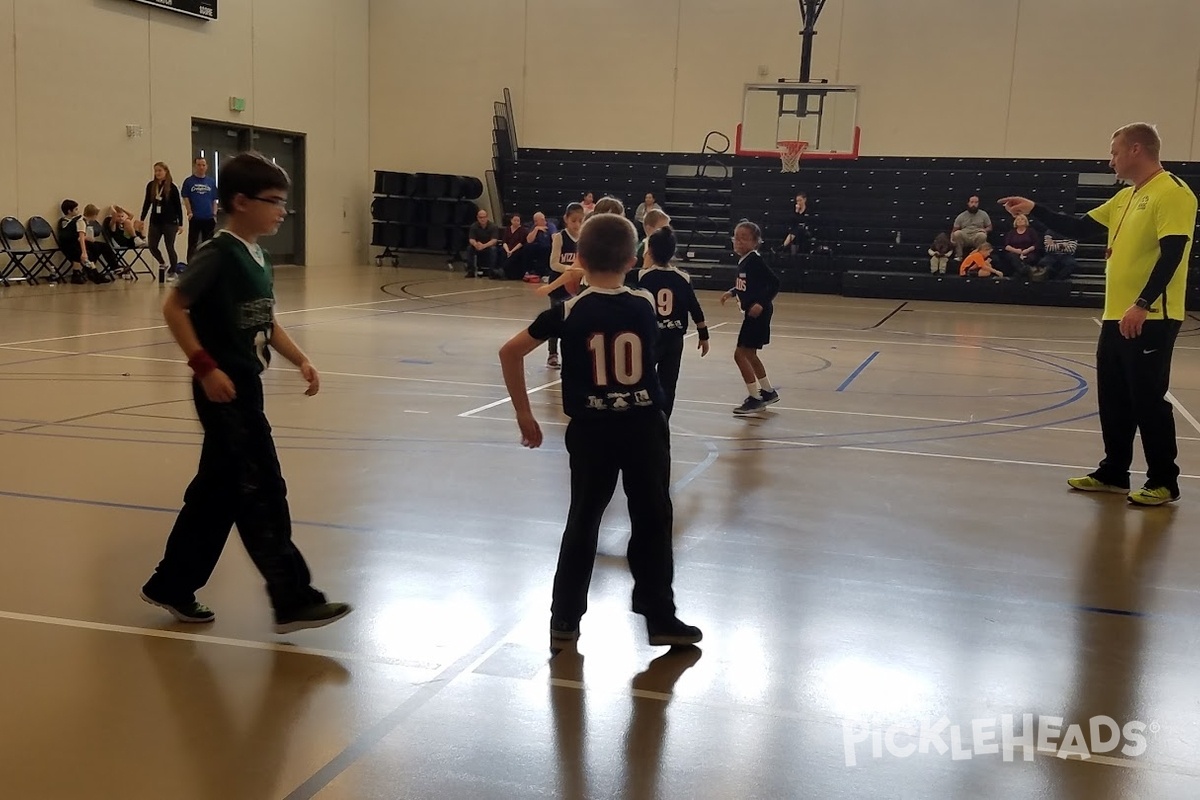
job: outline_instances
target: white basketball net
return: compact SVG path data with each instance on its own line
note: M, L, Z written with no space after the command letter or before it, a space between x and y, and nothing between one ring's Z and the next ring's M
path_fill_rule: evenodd
M794 142L779 142L779 148L782 165L782 173L798 173L800 170L800 162L803 154L808 148L808 142L792 141Z

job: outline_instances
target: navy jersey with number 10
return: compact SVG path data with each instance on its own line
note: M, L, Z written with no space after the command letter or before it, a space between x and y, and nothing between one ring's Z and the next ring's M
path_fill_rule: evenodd
M562 355L562 391L564 412L572 418L585 417L611 418L621 414L662 410L663 396L654 363L654 351L659 328L653 299L649 293L624 287L616 289L588 287L575 297L540 314L527 330L538 341L559 338Z

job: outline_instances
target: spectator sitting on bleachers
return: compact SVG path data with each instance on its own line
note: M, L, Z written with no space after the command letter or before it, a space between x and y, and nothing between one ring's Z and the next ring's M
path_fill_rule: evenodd
M583 206L585 215L591 215L595 209L595 205L594 194L591 192L586 192L580 204Z
M1045 234L1043 243L1044 253L1032 275L1033 280L1067 280L1078 264L1075 257L1078 246L1078 241L1048 230Z
M662 211L661 207L657 202L654 193L647 193L643 202L639 204L635 212L635 220L638 225L642 225L646 218L647 213L655 210Z
M483 273L492 274L497 266L501 236L499 227L491 221L486 210L479 209L476 216L476 222L471 225L468 234L470 248L467 252L466 277L476 277Z
M526 237L526 268L525 280L529 282L538 282L544 277L548 277L550 270L549 261L552 244L552 237L557 231L556 226L546 218L545 214L539 211L533 215L533 224Z
M1004 273L993 266L990 258L993 248L991 244L984 241L968 256L962 262L960 266L960 275L975 277L991 277L1004 278Z
M805 193L801 193L796 196L793 214L786 237L782 246L793 255L800 254L810 254L814 251L816 240L815 230L812 225L812 218L807 209L807 197Z
M1040 238L1037 233L1029 227L1028 217L1024 214L1015 216L1013 229L1006 234L1002 256L1002 263L1006 265L1005 273L1014 278L1029 278L1040 257Z
M951 235L951 240L955 247L956 258L963 259L964 246L974 249L987 240L987 236L992 230L992 223L988 214L980 209L980 198L976 196L971 196L968 201L967 209L958 215L953 224Z
M79 212L79 206L74 200L63 200L60 206L62 214L56 230L56 238L61 254L71 263L71 275L70 282L74 284L83 284L90 280L95 283L108 283L111 279L92 265L88 251L87 230L87 222Z
M930 259L931 274L945 274L948 261L953 249L948 235L944 232L939 232L935 238L929 251Z
M520 279L524 274L525 250L527 233L522 224L522 220L520 214L512 214L509 218L509 227L504 229L502 246L505 254L505 262L503 266L503 276L507 279Z

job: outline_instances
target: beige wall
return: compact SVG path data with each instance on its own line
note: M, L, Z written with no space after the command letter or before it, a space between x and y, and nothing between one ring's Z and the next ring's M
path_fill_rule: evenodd
M63 196L103 206L112 202L140 208L141 194L155 160L169 163L178 183L190 172L191 118L226 120L307 134L308 263L316 265L365 260L371 183L368 153L368 5L367 0L227 0L220 5L220 20L208 23L124 0L0 0L0 41L17 43L0 49L0 107L16 109L15 118L4 115L0 133L0 214L53 216ZM238 115L228 110L229 96L245 97L248 111ZM143 126L141 138L126 138L126 124Z
M798 75L800 18L796 0L491 0L371 0L371 163L376 168L482 173L490 166L491 104L506 85L514 91L520 140L523 146L696 151L710 129L731 133L740 119L742 85L760 81L758 67L765 66L771 79ZM1194 0L987 0L829 0L818 26L813 76L862 86L859 117L865 154L964 155L1027 157L1105 157L1108 132L1124 122L1143 118L1160 124L1169 159L1200 159L1200 55L1193 42L1200 25L1200 4ZM1126 57L1122 42L1136 45Z

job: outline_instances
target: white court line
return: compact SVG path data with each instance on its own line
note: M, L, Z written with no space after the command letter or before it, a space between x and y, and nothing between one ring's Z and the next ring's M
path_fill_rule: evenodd
M1166 391L1165 397L1175 408L1193 427L1200 434L1200 423L1182 404L1170 391ZM1098 327L1103 327L1101 321L1093 316L1092 321L1096 323Z
M825 443L767 439L748 439L744 437L692 433L673 430L671 434L672 438L689 438L753 444L775 444L798 448L824 447L831 450L845 450L916 457L960 460L1005 465L1077 470L1090 470L1095 466L1068 465L1045 462L1016 460L988 457L966 456L962 455L899 450L852 445L831 445ZM500 422L512 424L513 420L497 417L475 416L471 419ZM556 426L565 427L568 423L557 420L538 420L541 426ZM1200 475L1180 474L1180 479L1200 480Z
M254 641L160 629L143 628L55 617L0 611L0 619L87 630L118 633L148 637L201 643L328 658L343 661L353 661L396 666L433 671L440 669L442 665L347 652L293 646L287 643Z
M495 389L504 389L504 385L450 380L428 379L400 376L340 372L330 371L319 369L320 376L325 376L428 383L461 386L468 386ZM62 351L16 347L0 345L0 349L6 349L21 352L29 352L86 357L93 357L161 363L166 363L186 368L186 363L178 359L169 359L122 354L90 353L79 353L71 351ZM273 372L289 373L295 371L294 367L273 366L268 369ZM0 363L0 369L7 365Z
M458 415L461 418L469 418L479 413L505 404L511 402L511 396L507 395L499 400L491 402ZM561 379L559 379L527 390L527 395L531 395L561 383Z
M385 300L297 309L276 312L277 316L325 310L358 308L368 306L453 296L465 294L505 291L507 287L491 287L483 289L476 289L444 293L421 297L390 298ZM164 324L137 328L115 330L46 338L0 343L0 349L20 345L36 344L138 332L142 332L167 329Z

